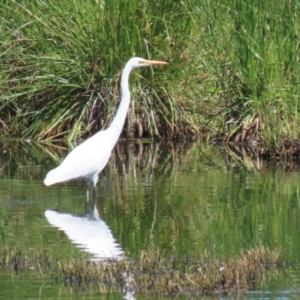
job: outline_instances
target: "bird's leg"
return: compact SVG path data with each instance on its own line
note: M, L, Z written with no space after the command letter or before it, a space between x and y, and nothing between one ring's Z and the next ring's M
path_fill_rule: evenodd
M92 193L93 198L93 202L96 202L97 193L97 189L94 185L93 187L93 191L92 189L93 195Z
M87 187L87 202L89 202L89 189Z
M95 174L93 178L93 198L94 202L95 202L97 194L97 183L99 179L99 175L97 174Z
M89 192L91 184L91 182L88 178L86 181L87 195L87 202L89 202L89 196L90 198Z

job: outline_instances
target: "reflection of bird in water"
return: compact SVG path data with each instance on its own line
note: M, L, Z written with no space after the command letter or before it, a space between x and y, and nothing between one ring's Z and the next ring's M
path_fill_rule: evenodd
M124 252L113 236L111 231L107 224L100 218L98 210L94 203L94 207L83 216L74 215L69 213L62 213L51 210L46 210L45 215L48 221L52 226L56 227L65 232L69 239L79 248L89 253L93 254L93 260L118 259L123 256ZM124 299L134 300L135 298L132 289L132 279L131 275L124 271L125 287L124 293L125 291Z
M128 81L130 73L134 68L143 67L154 65L165 65L168 63L161 61L154 61L142 59L143 58L133 57L127 63L123 71L121 79L121 101L117 113L112 122L109 128L106 129L97 133L88 139L69 153L60 166L50 171L45 178L44 183L47 186L79 178L84 178L86 181L88 186L93 182L95 188L97 183L99 174L107 163L113 149L117 142L123 128L129 107L130 101L130 94Z
M100 217L96 205L94 205L93 211L83 216L78 216L68 213L62 213L50 210L45 210L45 215L49 223L54 226L65 232L68 237L76 246L85 251L94 255L94 259L107 258L118 258L124 253L120 246L116 241L112 234L110 229L104 221Z

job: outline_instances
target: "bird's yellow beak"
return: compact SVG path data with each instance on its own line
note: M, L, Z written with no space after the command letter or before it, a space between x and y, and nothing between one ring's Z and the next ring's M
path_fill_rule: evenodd
M164 61L148 60L142 60L139 62L144 63L145 63L149 65L167 65L168 63Z

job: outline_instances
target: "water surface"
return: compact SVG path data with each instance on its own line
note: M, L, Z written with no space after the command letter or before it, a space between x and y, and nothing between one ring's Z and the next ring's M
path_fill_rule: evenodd
M0 145L0 246L19 247L33 254L36 248L47 248L53 258L66 259L86 257L96 259L106 251L115 255L126 254L134 258L143 250L156 246L170 256L191 257L206 252L219 257L236 257L242 249L248 249L262 245L275 249L280 248L292 264L283 275L270 279L266 285L246 294L247 298L286 298L298 296L299 280L298 263L300 254L299 175L294 161L275 164L255 159L243 151L234 151L215 146L207 146L201 143L192 145L183 145L144 143L118 144L98 183L96 202L87 201L85 182L76 181L46 188L42 182L47 172L56 166L69 149L24 143L2 141ZM29 271L18 274L0 270L0 299L10 299L16 296L20 299L55 298L60 295L61 299L76 298L75 292L50 278L45 279L37 276ZM98 292L89 290L79 296L83 300ZM125 294L111 294L112 299L122 299Z

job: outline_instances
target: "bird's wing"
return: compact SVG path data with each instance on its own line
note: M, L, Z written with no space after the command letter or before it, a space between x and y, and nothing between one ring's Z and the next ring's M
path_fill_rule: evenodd
M109 142L109 133L106 131L101 131L90 138L71 151L59 166L48 173L44 182L47 185L51 185L57 183L66 181L77 178L81 178L92 179L95 175L100 173L105 166L111 154L112 149Z

